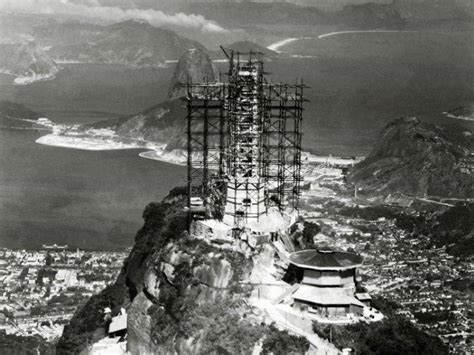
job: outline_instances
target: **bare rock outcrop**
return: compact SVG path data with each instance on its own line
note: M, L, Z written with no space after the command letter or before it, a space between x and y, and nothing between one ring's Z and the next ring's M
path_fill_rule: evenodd
M148 310L153 306L153 302L148 299L143 292L140 292L133 301L128 311L128 318L127 322L128 330L127 340L129 348L133 349L135 354L152 354L155 346L152 340L151 329L152 317L148 314Z
M143 228L137 233L134 246L115 285L106 289L80 311L81 317L75 317L58 346L59 354L80 353L90 343L97 341L94 330L101 330L103 338L106 325L101 310L111 303L115 313L123 306L127 308L128 318L127 350L131 355L146 354L214 354L218 353L241 354L251 353L256 349L265 349L266 353L273 352L283 344L289 347L285 353L303 353L310 347L306 339L293 336L262 323L262 314L251 308L248 301L253 287L241 281L249 280L254 264L252 256L235 248L221 248L206 241L189 236L187 232L187 215L183 209L186 200L182 193L183 189L176 188L163 202L149 204L143 214L145 221ZM83 323L78 323L85 318L94 320L93 326L83 329Z

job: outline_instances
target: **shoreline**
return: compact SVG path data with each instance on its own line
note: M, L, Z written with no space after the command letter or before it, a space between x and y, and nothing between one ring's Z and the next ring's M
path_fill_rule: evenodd
M101 151L130 150L136 149L143 150L137 155L142 158L164 162L176 165L183 166L187 165L187 160L184 150L165 151L166 144L162 143L153 143L143 141L143 143L125 143L117 141L112 135L109 139L90 137L83 137L67 136L51 133L38 138L34 143L53 147L97 152Z
M32 84L36 82L47 81L55 79L56 75L60 72L62 68L60 67L59 67L46 74L38 74L30 76L24 76L13 73L7 70L0 70L0 74L8 75L14 77L13 81L12 82L13 85L21 85L19 86Z
M164 150L160 151L152 150L148 150L137 154L142 158L158 161L167 163L180 166L187 166L187 160L186 156L182 155L178 155L178 153L185 154L183 150L167 152Z
M474 117L470 116L455 115L447 112L443 112L442 114L446 117L452 119L461 120L470 122L474 122Z
M145 150L137 154L141 158L159 161L180 166L186 166L187 162L186 151L183 149L177 149L167 152L165 143L156 143L141 141L137 141L137 143L125 143L117 141L117 137L110 136L110 138L81 137L60 135L51 133L38 138L34 143L55 147L91 151L106 151L121 150L138 149ZM311 164L322 164L328 166L350 166L364 159L362 157L346 157L327 155L315 155L308 152L302 152L302 163Z
M350 30L346 31L335 31L322 34L315 37L292 37L281 40L271 44L265 48L272 50L278 53L284 53L279 49L291 43L302 40L306 40L321 39L334 36L346 34L374 33L415 33L420 32L413 30Z
M370 33L416 33L420 31L408 30L350 30L348 31L336 31L320 35L317 36L317 39L320 39L343 34L349 34Z
M35 142L35 143L43 145L73 149L92 151L105 151L112 150L135 149L149 149L145 145L125 143L113 141L112 136L109 141L102 138L86 137L80 137L59 135L52 133L39 137Z
M290 43L301 40L306 39L314 39L311 37L300 37L296 38L288 38L274 43L268 46L267 45L267 49L274 51L277 53L281 53L283 52L278 49Z

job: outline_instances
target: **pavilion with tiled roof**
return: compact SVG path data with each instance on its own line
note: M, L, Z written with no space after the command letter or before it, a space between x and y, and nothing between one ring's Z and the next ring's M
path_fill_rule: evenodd
M364 304L355 297L356 286L355 282L356 268L362 265L363 260L361 256L353 253L325 250L308 249L290 254L289 259L290 263L303 270L303 278L300 286L293 295L293 302L294 308L303 312L310 312L324 318L346 318L350 314L355 314L360 315L363 310Z
M344 270L358 267L362 265L362 257L354 253L334 251L327 249L309 249L295 252L290 255L290 262L299 267L307 269L320 270Z

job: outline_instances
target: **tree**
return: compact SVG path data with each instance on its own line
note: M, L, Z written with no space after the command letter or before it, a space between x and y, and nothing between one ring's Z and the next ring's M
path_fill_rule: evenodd
M286 331L281 331L271 325L268 333L263 343L262 350L261 354L272 354L276 355L297 354L305 354L308 350L310 344L306 338L297 336L291 335Z
M425 354L447 354L447 349L440 339L423 332L417 328L409 321L401 317L387 312L384 320L377 322L368 323L362 322L346 326L336 325L331 326L313 323L313 331L321 337L328 339L329 335L329 327L332 327L332 341L336 347L341 349L348 347L355 349L358 353L370 355ZM387 305L387 310L392 306Z
M45 265L47 266L51 266L53 261L53 259L49 252L46 254L45 261Z
M302 235L300 242L302 249L314 248L314 236L319 233L321 229L320 229L319 225L316 224L311 222L304 222L304 227Z

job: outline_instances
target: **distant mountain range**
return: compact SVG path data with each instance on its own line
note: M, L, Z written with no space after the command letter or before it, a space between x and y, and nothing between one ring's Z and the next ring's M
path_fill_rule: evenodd
M334 12L342 10L346 6L362 5L370 3L377 5L390 5L399 10L405 19L448 19L464 17L473 15L474 5L471 0L366 0L281 0L277 1L273 0L179 0L160 0L159 2L151 0L96 0L97 3L106 6L119 6L123 8L151 8L164 11L177 12L181 11L188 12L201 6L224 6L228 5L233 6L268 6L291 5L306 8L311 7L330 12Z
M397 9L404 19L411 22L415 21L419 22L436 21L447 21L451 20L464 21L472 21L474 18L474 3L470 0L454 0L456 1L444 0L393 0L391 6Z
M191 47L204 48L200 43L183 37L168 29L155 27L142 20L130 20L105 26L85 22L69 21L60 22L52 19L41 17L41 21L34 17L30 20L31 16L18 16L18 23L7 19L0 25L0 29L6 35L0 40L4 42L17 43L33 42L37 44L36 52L42 51L41 58L50 58L49 62L74 62L97 63L124 64L139 67L157 67L165 65L167 60L176 60ZM10 57L9 47L2 45L0 55ZM4 19L6 15L2 15L0 21ZM10 68L13 63L8 63Z
M348 175L348 180L366 193L373 196L386 196L400 193L412 196L470 197L474 195L472 179L470 171L474 162L470 154L473 140L472 133L457 126L438 126L422 122L415 118L400 118L387 125L382 132L378 142L366 159L355 166Z
M51 47L49 51L50 55L58 61L72 61L102 63L123 64L132 65L138 67L156 67L164 65L167 60L176 60L191 47L202 48L201 44L183 37L168 29L154 27L145 21L137 20L130 20L106 26L102 26L82 23L58 23L54 25L44 25L37 28L38 40Z
M54 72L55 62L75 62L124 64L139 67L160 67L170 60L176 60L191 47L203 49L203 45L215 51L220 43L228 46L233 42L236 50L243 48L255 48L266 53L264 46L248 42L256 40L266 45L280 38L302 36L316 26L330 26L331 30L358 29L403 29L409 24L435 21L450 21L465 22L474 20L473 6L469 1L403 0L369 2L361 0L348 0L341 2L325 0L320 7L307 0L281 2L259 1L177 1L174 6L169 5L170 16L177 16L178 11L203 16L206 20L213 21L229 30L221 33L211 33L189 29L177 24L169 28L155 27L143 20L130 20L107 25L86 22L87 17L79 17L81 22L67 18L30 14L0 14L1 42L22 43L20 55L12 55L12 46L2 44L0 48L0 69L18 74L29 70L28 57L37 58L30 72L40 74ZM96 3L112 7L153 9L162 10L157 3L147 0L114 2L109 0L101 0ZM25 45L25 41L37 43L37 47L33 49ZM271 29L278 24L278 34ZM26 53L27 49L35 55Z
M303 7L284 2L262 3L248 2L238 3L219 2L215 3L191 3L186 8L189 12L200 13L209 19L228 26L243 26L267 24L293 25L304 26L332 25L344 28L399 28L405 26L405 21L400 14L397 8L390 4L367 3L347 6L341 10L332 12L322 10L316 7Z

